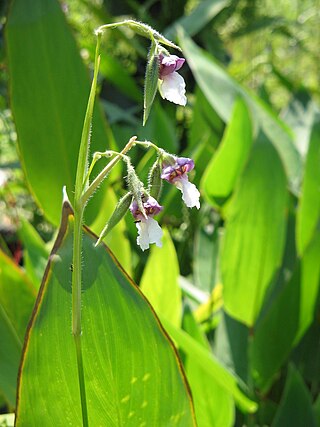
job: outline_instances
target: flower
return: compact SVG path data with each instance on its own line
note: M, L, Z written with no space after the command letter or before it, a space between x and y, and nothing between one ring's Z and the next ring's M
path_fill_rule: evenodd
M143 251L149 248L149 244L154 243L159 247L163 246L161 240L163 234L162 230L157 221L153 219L153 216L159 213L163 208L154 198L150 196L145 200L146 196L142 196L142 200L145 211L146 218L140 210L137 202L134 200L130 207L130 211L136 220L136 226L138 230L137 244L140 246Z
M161 54L160 57L160 64L159 77L160 81L159 88L160 93L163 98L168 100L171 102L184 106L186 105L187 99L185 95L185 84L184 80L182 76L176 72L184 65L185 59L174 55L165 56Z
M166 165L164 162L164 168L161 175L161 178L175 185L182 193L182 198L185 203L187 207L194 207L194 206L198 209L200 208L200 204L199 200L200 196L200 193L194 184L190 183L188 179L187 173L194 168L194 162L191 158L178 157L174 157L175 162L174 164Z

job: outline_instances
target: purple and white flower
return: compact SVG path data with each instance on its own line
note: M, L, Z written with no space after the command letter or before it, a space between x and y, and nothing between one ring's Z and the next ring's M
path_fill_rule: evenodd
M185 59L174 55L164 56L162 53L160 56L160 61L159 80L160 78L159 90L162 98L166 99L173 103L185 106L187 102L187 99L185 95L185 84L184 80L182 76L176 72L184 65Z
M145 210L146 218L140 210L138 204L135 199L129 208L131 212L136 221L136 225L138 232L137 243L143 251L149 248L150 243L155 243L157 247L162 247L161 239L163 234L163 232L157 221L153 219L153 216L159 213L163 208L152 196L147 197L149 198L143 197L142 201Z
M171 165L166 165L162 171L161 178L173 184L180 190L182 194L182 198L185 203L187 207L194 207L195 206L198 210L200 207L200 193L194 184L189 182L187 173L194 168L194 162L191 158L177 157L175 159L175 163Z

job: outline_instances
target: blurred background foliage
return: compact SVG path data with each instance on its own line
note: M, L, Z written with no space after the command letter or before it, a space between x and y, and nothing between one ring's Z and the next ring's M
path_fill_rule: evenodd
M169 228L178 257L174 269L181 272L179 281L184 300L183 328L210 348L220 361L244 382L249 393L259 404L258 412L248 415L237 409L234 413L234 401L225 403L222 417L218 419L219 408L208 396L217 397L221 391L188 363L188 357L182 353L194 393L199 426L304 426L320 425L320 400L319 395L320 361L319 308L318 293L320 262L319 232L320 184L319 80L320 0L205 0L201 1L163 0L69 0L60 2L61 9L74 37L83 62L92 74L95 43L94 29L103 24L129 17L148 23L166 36L181 43L188 61L182 72L187 84L188 106L184 109L162 101L158 95L146 128L142 127L143 88L148 42L125 28L107 32L103 38L99 90L106 142L99 142L101 149L108 147L121 148L132 135L151 140L171 152L195 158L197 168L192 180L201 188L203 199L200 212L187 210L181 203L179 194L167 186L163 189L161 223ZM9 63L10 48L5 33L9 12L18 1L1 1L0 74L0 245L2 252L27 271L28 278L38 287L47 251L51 246L57 225L56 214L42 202L46 196L24 177L28 167L23 157L23 143L19 139L19 123L14 121L16 105L12 91L16 80L11 75L15 62ZM154 250L150 259L135 246L136 229L128 215L108 242L137 283L147 284L152 262L167 262ZM151 153L136 148L132 155L138 173L145 181L153 159ZM124 190L119 171L109 181L109 199L114 205ZM87 221L97 233L102 228L105 214ZM4 394L3 412L13 409L12 401L0 387L0 394ZM190 309L197 322L198 331L188 316ZM20 77L23 82L24 63L20 63ZM78 75L67 76L77 82ZM219 179L227 185L220 189ZM238 95L245 101L235 102ZM205 52L198 50L189 38ZM255 225L256 215L262 220ZM112 212L107 203L105 212Z

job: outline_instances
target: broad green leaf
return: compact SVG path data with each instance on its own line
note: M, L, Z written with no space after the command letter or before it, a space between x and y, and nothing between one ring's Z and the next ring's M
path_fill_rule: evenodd
M36 296L36 289L22 270L14 264L15 263L0 250L0 391L11 407L15 407L17 376L22 349L24 336L34 303Z
M165 30L164 35L170 39L174 39L178 28L182 27L190 37L194 36L196 34L205 26L220 12L230 4L230 0L208 0L200 2L198 6L194 8L190 14L182 17L172 24L169 28Z
M201 224L198 229L195 236L194 253L194 279L197 286L204 291L211 292L214 287L218 282L219 277L218 264L219 259L220 237L219 228L211 229L211 224L205 225Z
M298 342L314 319L319 287L320 269L320 231L317 231L314 238L305 251L301 263L300 296L299 319L299 327L296 338L296 342Z
M82 345L84 370L88 408L89 426L179 426L183 427L195 425L192 405L183 373L176 352L149 304L138 288L121 269L107 248L101 244L95 248L96 237L86 228L83 235ZM81 426L81 415L74 341L71 332L71 275L73 215L69 205L65 203L60 231L48 264L28 333L20 371L16 426L36 425L41 420L41 426ZM30 398L38 404L30 405Z
M184 364L188 380L190 385L194 400L195 410L198 427L230 427L234 425L234 402L231 394L215 382L213 378L208 376L200 365L188 356ZM190 335L200 344L209 351L210 346L205 337L200 330L188 306L187 306L184 313L183 322L183 328Z
M226 228L221 256L221 268L225 308L229 314L249 326L253 325L261 309L266 291L281 262L285 240L287 195L286 178L279 156L274 148L261 134L259 139L253 147L250 158L231 201L226 216Z
M15 0L11 6L6 28L7 40L8 63L10 70L10 85L12 110L14 114L22 165L32 192L48 219L55 224L59 224L63 185L67 186L68 194L73 194L80 139L89 91L89 79L77 49L76 44L67 25L58 0ZM92 151L105 150L108 142L101 114L97 107L93 118ZM89 209L93 219L97 211L103 192L99 190Z
M316 419L316 425L319 426L320 424L320 396L319 394L316 400L313 405L313 408Z
M199 86L212 106L223 120L228 123L231 117L232 107L236 98L241 97L245 100L251 112L251 116L254 120L254 128L260 126L278 151L285 168L290 183L293 189L297 192L302 168L301 159L297 150L288 131L284 125L262 101L250 94L231 77L227 73L214 59L213 57L203 51L184 33L180 32L179 37L180 43L189 65Z
M23 253L24 266L29 277L32 282L37 289L39 288L45 269L49 252L44 242L41 238L37 232L29 222L22 218L21 219L21 226L19 232L20 239L22 240L24 246Z
M320 219L320 136L320 120L314 124L310 138L309 149L307 155L304 175L301 195L300 197L297 216L297 242L298 252L302 254L310 242Z
M278 371L289 356L290 351L293 346L299 324L299 312L300 280L300 268L297 268L292 277L278 294L266 315L259 321L254 331L250 353L252 376L258 388L265 392L270 388Z
M219 385L226 391L230 393L239 407L245 412L254 413L257 409L257 404L246 396L240 389L237 383L242 382L238 379L219 362L212 352L203 347L203 345L198 343L196 340L184 331L174 326L162 316L160 316L161 321L166 329L177 344L192 361L199 364L199 365L205 372L208 375Z
M248 379L248 353L249 329L241 323L230 317L224 312L222 312L220 320L215 333L214 345L213 347L214 353L223 364L225 366L240 377L245 383Z
M298 371L291 365L289 371L283 395L279 407L271 427L316 427L316 421L312 406L312 399L308 389L304 383Z
M211 149L210 156L211 156L220 141L224 126L224 124L213 108L211 106L204 95L197 86L195 93L195 99L193 105L192 121L190 127L188 138L188 145L191 150L195 149L202 143L208 141L208 149Z
M159 71L160 65L159 58L157 50L157 45L154 43L152 43L148 56L148 59L146 69L144 89L144 106L143 125L145 125L150 113L151 109L157 90L159 75Z
M292 98L286 108L281 113L282 120L290 126L294 134L294 142L296 147L303 158L306 156L310 139L310 135L314 120L316 108L316 105L309 93L304 88L295 93L293 87L288 88L292 94Z
M177 256L174 245L171 239L169 232L163 228L162 248L152 246L150 255L143 273L140 284L140 289L148 299L157 313L163 316L174 325L178 327L181 323L182 306L181 297L181 291L178 283L179 275L179 265Z
M252 133L250 116L244 101L239 98L235 103L231 117L220 146L212 159L208 165L202 178L201 185L208 200L214 203L220 198L225 198L230 195L238 178L244 167L249 155L252 142Z

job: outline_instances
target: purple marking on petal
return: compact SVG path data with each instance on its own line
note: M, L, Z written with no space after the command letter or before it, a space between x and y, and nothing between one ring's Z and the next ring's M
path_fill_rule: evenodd
M186 168L186 172L187 172L191 171L194 167L194 161L191 159L189 158L179 157L176 159L176 163L180 166L184 166Z
M192 159L188 158L180 157L181 158L176 158L176 162L174 165L165 167L162 171L161 178L166 180L171 183L175 183L177 181L182 179L183 178L187 177L187 175L186 174L194 168L194 162Z
M171 55L167 56L160 55L160 65L159 78L162 79L166 76L180 69L183 65L185 61L185 59L183 58L179 58L179 57L175 55Z
M150 196L143 204L146 214L149 218L154 216L158 214L163 208L154 198ZM130 210L135 219L138 220L144 221L145 219L139 208L138 203L134 200L130 207Z

